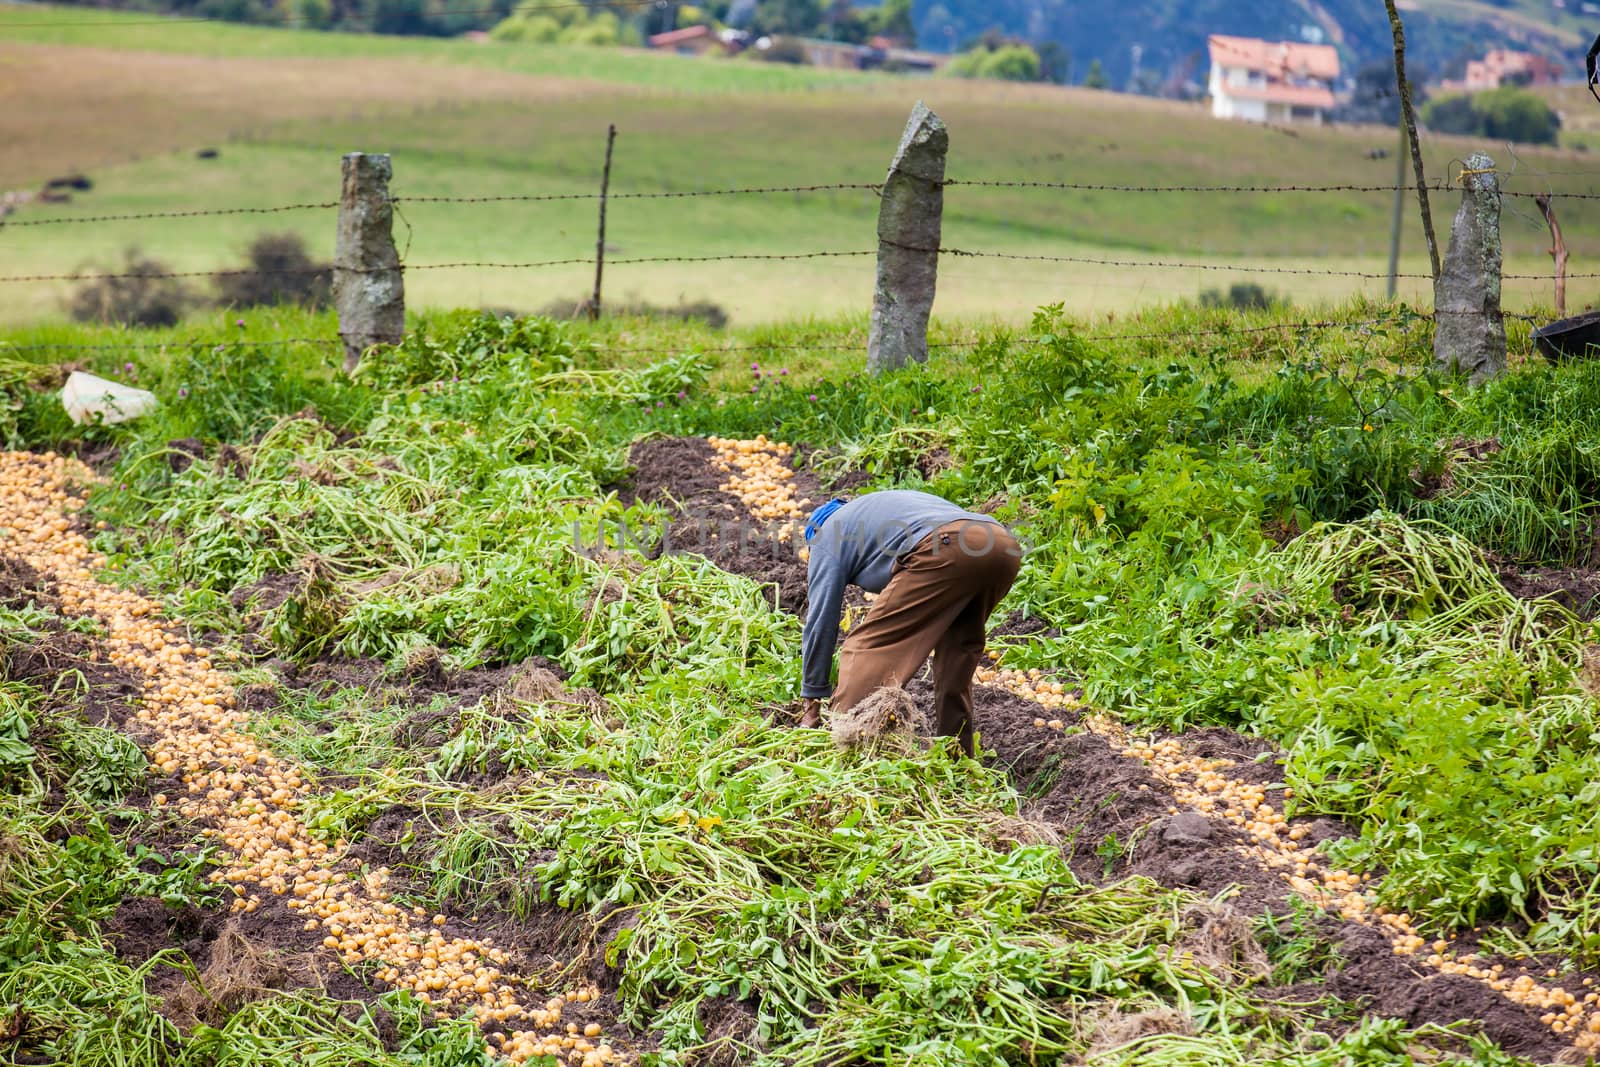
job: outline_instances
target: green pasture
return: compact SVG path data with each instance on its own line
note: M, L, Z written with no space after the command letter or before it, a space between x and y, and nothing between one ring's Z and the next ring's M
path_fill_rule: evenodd
M4 180L24 189L68 168L91 174L96 188L63 205L28 205L12 221L330 201L337 198L339 156L350 149L393 153L397 197L532 197L596 191L607 124L620 128L612 186L618 194L880 181L912 102L922 97L949 123L951 179L1137 186L1383 186L1395 183L1392 132L1369 127L1280 130L1212 120L1198 107L1082 90L871 76L632 52L316 33L32 7L0 7L0 60L16 72L23 104L0 123L27 150L0 166ZM1039 303L1060 302L1081 313L1125 312L1249 280L1299 303L1382 295L1383 280L1318 273L1384 274L1393 198L1389 192L1146 193L955 185L947 191L944 244L961 249L1095 262L945 258L938 313L950 317L1020 321ZM608 295L659 304L710 299L747 324L863 311L871 295L872 257L631 264L633 258L868 252L875 247L876 200L870 190L613 202L610 207ZM133 246L181 271L236 267L250 238L265 230L295 229L321 256L332 253L333 214L317 212L0 227L0 275L50 275L112 269ZM398 232L408 263L525 263L593 256L596 204L585 201L403 204ZM487 306L527 310L582 296L593 281L590 267L416 269L407 292L416 307ZM1589 189L1581 152L1500 151L1514 191ZM1549 272L1545 226L1529 199L1507 198L1507 272L1541 277ZM17 323L60 318L71 282L0 283L0 320ZM1600 213L1589 200L1558 201L1578 275ZM1429 144L1431 174L1447 176L1475 146L1458 139ZM1426 259L1408 196L1403 273L1426 274ZM1507 280L1508 306L1549 299L1547 282ZM1455 197L1435 193L1437 227L1444 236ZM1403 280L1401 296L1427 303L1428 284ZM1575 302L1592 286L1581 276L1572 282ZM194 158L200 146L221 150L213 161ZM1153 262L1200 264L1213 269L1174 269ZM138 147L138 130L151 129L155 143ZM129 89L106 100L106 82Z

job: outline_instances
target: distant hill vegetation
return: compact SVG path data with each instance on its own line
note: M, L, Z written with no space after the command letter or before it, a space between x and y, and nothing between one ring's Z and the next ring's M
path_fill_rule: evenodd
M950 51L992 29L1032 42L1057 41L1072 58L1073 82L1082 82L1092 61L1099 60L1111 88L1155 92L1171 82L1202 81L1209 64L1205 52L1207 35L1222 33L1273 39L1322 41L1339 47L1348 72L1392 56L1392 40L1384 5L1376 0L1282 0L1273 4L1239 0L1128 0L1115 4L1086 3L1081 0L919 0L913 5L918 38L923 47ZM1411 0L1401 3L1411 60L1433 76L1459 76L1467 61L1496 46L1538 51L1564 62L1578 78L1587 41L1600 27L1600 17L1591 26L1542 0Z
M707 20L763 34L789 34L861 42L878 33L933 51L994 50L1025 42L1039 55L1044 79L1170 96L1203 84L1207 70L1206 37L1213 33L1323 42L1339 47L1348 74L1391 57L1391 37L1384 6L1376 0L1124 0L1116 5L1069 0L703 0L698 4L623 0L483 0L91 0L83 5L166 12L234 21L396 34L449 36L493 27L514 12L542 30L534 38L594 44L639 44L650 34ZM1499 46L1539 52L1560 62L1580 78L1583 52L1600 23L1571 13L1589 4L1556 7L1548 0L1402 0L1412 63L1428 77L1460 77L1467 61Z

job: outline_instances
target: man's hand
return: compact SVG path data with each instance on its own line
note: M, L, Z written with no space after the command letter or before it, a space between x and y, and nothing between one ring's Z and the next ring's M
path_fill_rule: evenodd
M807 698L802 701L802 715L799 725L806 728L815 728L821 725L822 700L818 698Z

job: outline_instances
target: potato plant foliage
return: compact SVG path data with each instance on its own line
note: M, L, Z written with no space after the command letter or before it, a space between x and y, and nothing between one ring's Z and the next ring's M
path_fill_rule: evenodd
M1095 1056L1102 1063L1399 1063L1446 1053L1486 1063L1511 1062L1488 1042L1357 1016L1330 997L1284 1002L1264 971L1191 951L1198 902L1140 879L1097 887L1075 877L1058 842L1031 829L1005 776L938 747L908 755L836 752L821 734L774 724L773 707L797 695L799 626L757 585L696 556L652 554L669 510L619 497L629 445L643 434L769 436L801 445L824 474L864 470L871 486L925 487L971 507L988 502L1030 547L1008 604L1049 624L1045 636L1011 639L1007 663L1048 668L1123 722L1174 729L1224 724L1284 749L1294 813L1339 815L1360 830L1337 854L1431 933L1492 922L1499 947L1600 964L1594 764L1600 745L1586 667L1591 627L1565 606L1511 596L1490 564L1571 565L1589 549L1600 486L1600 364L1528 365L1476 393L1424 374L1430 325L1402 310L1365 308L1384 323L1311 336L1213 333L1185 341L1086 341L1057 308L1042 309L1024 338L995 333L919 367L868 379L850 355L751 383L734 357L682 333L665 353L609 353L598 327L464 314L430 317L347 381L312 347L178 344L137 363L137 381L164 397L158 414L120 427L70 428L29 369L0 350L0 429L13 446L119 449L89 505L116 578L162 594L195 632L250 636L258 653L302 664L332 656L461 669L548 657L605 701L493 699L461 710L441 745L406 746L396 731L405 713L355 692L295 695L255 727L273 750L333 779L304 818L327 839L361 840L386 810L411 812L393 847L429 908L491 899L516 916L554 905L601 921L624 1021L653 1035L660 1063L708 1062L706 1013L731 999L749 1004L756 1024L718 1054L769 1064L1022 1064ZM248 1004L222 1026L179 1032L95 931L124 893L199 902L203 858L137 854L102 816L140 780L138 753L99 726L38 724L38 688L0 688L0 777L5 823L0 1009L50 1017L55 1049L117 1048L75 1063L285 1063L313 1037L348 1064L473 1063L473 1024L457 1018L429 1028L406 994L385 994L401 1038L380 1041L370 1008L340 1012L313 993L284 993ZM1188 1020L1181 1031L1097 1047L1097 1019L1170 1010ZM1192 308L1162 313L1160 327L1255 321ZM1322 957L1272 927L1279 960ZM13 613L0 642L23 640L43 619ZM74 999L85 989L118 991L110 1016ZM640 543L595 550L622 523ZM488 772L517 776L515 789L474 786ZM49 781L73 800L58 812L42 801ZM936 447L951 462L917 466Z

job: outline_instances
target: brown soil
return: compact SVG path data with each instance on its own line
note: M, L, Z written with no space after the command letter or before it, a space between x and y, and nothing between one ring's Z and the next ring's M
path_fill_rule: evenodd
M999 624L991 629L991 636L1013 639L1020 638L1048 639L1060 635L1060 631L1040 618L1026 615L1022 610L1014 610Z
M80 715L91 724L125 726L133 716L140 690L137 679L95 655L89 636L60 628L52 622L44 626L40 636L15 646L0 643L0 679L33 682L43 691L47 714L43 718L47 723L53 714ZM14 557L0 556L0 607L17 608L32 606L51 612L60 605L54 583L25 562ZM56 690L53 683L73 671L83 678L83 689L71 686Z
M1511 1053L1541 1063L1551 1063L1570 1050L1570 1044L1538 1022L1536 1012L1516 1005L1481 983L1466 977L1432 973L1393 953L1386 938L1375 929L1348 923L1341 925L1337 943L1341 966L1326 979L1326 991L1385 1016L1402 1018L1412 1025L1474 1020L1483 1033Z
M35 568L20 558L0 555L0 606L16 609L32 605L52 609L59 603L57 590L53 581L40 574Z
M1061 834L1069 864L1080 877L1098 883L1139 874L1169 887L1193 889L1211 896L1237 885L1232 905L1253 915L1267 909L1287 910L1287 889L1282 880L1240 855L1234 846L1245 843L1243 834L1224 822L1189 813L1172 816L1168 810L1177 804L1169 788L1153 776L1144 761L1122 755L1104 738L1083 729L1080 715L1069 711L1050 711L997 687L979 685L974 690L974 713L983 748L995 752L995 762L1006 770L1018 790L1031 799L1023 813ZM931 715L931 686L924 676L907 687ZM1034 725L1036 719L1059 716L1065 727L1060 731ZM1173 820L1182 818L1177 828L1169 828Z
M750 1050L759 1049L757 1033L760 1019L748 1003L729 997L720 997L703 1001L698 1008L698 1016L705 1038L704 1046L691 1061L696 1067L736 1067L755 1058Z
M303 575L269 573L257 581L234 590L229 598L231 605L241 613L247 629L252 631L258 628L260 616L279 607L288 600L302 592L307 580Z
M1520 565L1502 561L1495 564L1496 573L1502 585L1515 597L1526 600L1548 597L1568 608L1583 619L1588 620L1600 615L1600 570L1579 567L1569 568L1554 568Z
M796 556L799 542L785 543L778 541L772 528L753 521L739 499L719 488L729 476L715 465L713 448L702 438L653 438L637 443L629 455L635 471L621 488L622 499L674 505L678 510L655 549L655 553L688 552L704 556L726 571L746 576L773 589L775 606L789 613L803 613L806 600L806 564ZM794 489L802 500L818 500L823 494L813 474L797 472Z
M182 473L206 456L205 444L195 437L167 441L167 462L169 469L174 473Z

